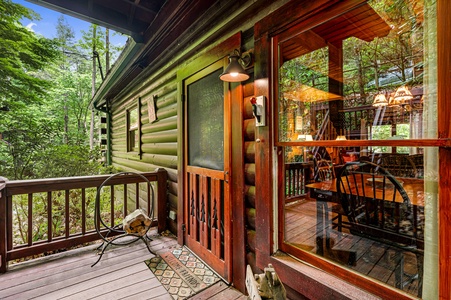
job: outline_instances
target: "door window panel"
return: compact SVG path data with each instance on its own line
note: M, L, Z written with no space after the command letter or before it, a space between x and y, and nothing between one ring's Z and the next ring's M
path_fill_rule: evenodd
M188 146L189 157L188 164L192 166L197 166L217 170L224 170L224 127L223 123L224 117L224 89L223 82L217 79L222 72L222 68L188 85L188 131L190 142Z

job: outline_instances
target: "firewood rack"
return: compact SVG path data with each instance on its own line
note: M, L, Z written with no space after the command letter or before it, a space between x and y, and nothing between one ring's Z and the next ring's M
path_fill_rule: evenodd
M105 180L102 183L97 190L95 202L95 208L94 221L96 232L103 241L99 247L97 247L97 251L100 251L98 259L91 267L94 267L101 259L109 245L118 246L124 246L129 245L139 240L142 240L151 254L156 255L149 247L149 242L152 241L147 234L151 226L148 226L144 235L132 233L126 232L123 228L123 224L108 225L102 218L101 209L101 196L102 188L110 184L112 190L115 186L110 181L115 178L120 177L125 177L130 175L139 176L147 186L147 197L148 209L147 216L153 221L154 209L153 205L154 197L154 190L152 184L146 177L141 174L133 172L121 172L112 175ZM136 193L139 194L139 187L137 184ZM139 207L139 197L137 197L137 207ZM126 196L123 201L127 201Z

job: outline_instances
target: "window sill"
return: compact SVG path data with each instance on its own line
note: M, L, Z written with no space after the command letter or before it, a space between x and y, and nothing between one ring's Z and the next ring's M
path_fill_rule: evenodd
M343 299L354 299L358 300L365 299L382 299L345 281L329 274L319 269L299 261L284 253L279 252L270 258L270 262L276 270L277 274L285 286L301 294L309 299L333 299L338 300Z

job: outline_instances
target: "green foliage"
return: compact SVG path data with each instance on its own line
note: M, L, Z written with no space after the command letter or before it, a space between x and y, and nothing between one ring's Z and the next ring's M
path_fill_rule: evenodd
M89 146L64 145L53 145L41 152L36 157L36 162L34 166L35 170L35 174L37 178L47 178L68 177L86 175L90 175L110 173L112 170L111 168L103 167L102 161L102 154L99 148L96 148L90 151Z
M0 75L3 79L0 84L0 174L10 180L98 174L112 172L101 163L101 152L99 148L89 149L89 127L91 113L89 106L93 90L91 81L93 74L93 61L92 50L82 46L93 42L86 34L81 41L75 41L73 29L69 27L63 16L59 17L57 28L57 38L49 40L23 27L20 23L20 19L27 18L31 20L39 18L35 13L8 0L0 0ZM103 55L107 48L104 44L104 39L99 38L94 41ZM100 37L105 36L100 28L93 25ZM100 75L97 71L95 75L100 83Z
M15 106L17 102L27 104L40 101L40 96L44 95L49 83L38 75L58 54L55 42L38 36L23 26L19 22L22 17L26 17L32 19L37 18L36 14L21 5L15 4L8 0L0 0L0 76L2 79L0 82L0 107L6 107L10 108Z

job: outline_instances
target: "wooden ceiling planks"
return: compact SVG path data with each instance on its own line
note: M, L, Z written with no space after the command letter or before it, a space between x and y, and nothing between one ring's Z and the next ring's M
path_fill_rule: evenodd
M334 19L324 23L284 43L283 61L286 61L297 57L323 47L328 44L336 44L350 37L355 37L368 42L377 37L384 37L390 32L391 28L368 4L364 4ZM323 42L318 42L320 38Z

